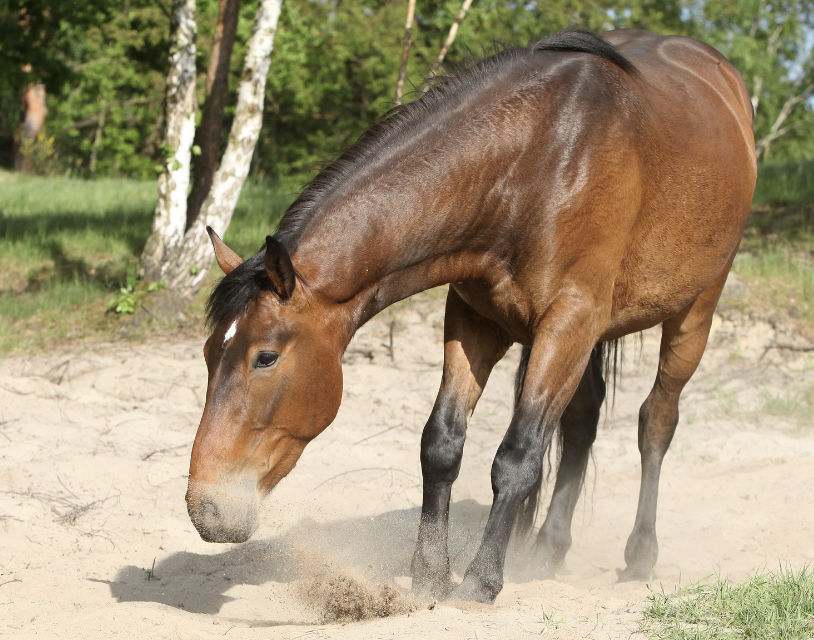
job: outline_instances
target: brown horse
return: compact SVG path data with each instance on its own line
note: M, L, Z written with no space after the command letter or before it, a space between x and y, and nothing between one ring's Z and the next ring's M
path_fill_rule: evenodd
M441 388L422 436L423 504L412 568L414 589L440 596L451 595L447 537L450 490L459 470L467 423L492 369L514 341L525 345L518 405L492 466L493 503L480 548L452 597L492 602L502 588L504 559L514 518L540 476L543 456L559 423L563 449L551 505L537 541L539 572L557 567L571 543L570 524L605 393L602 343L663 323L660 362L655 384L640 413L641 491L635 524L625 551L625 578L646 577L657 557L655 518L660 467L678 421L678 395L697 367L705 347L714 309L737 250L752 199L756 170L750 98L738 72L717 51L695 40L624 29L599 36L580 31L564 31L530 47L505 50L442 82L414 103L398 107L304 189L262 251L244 262L212 233L218 263L227 274L209 299L208 319L214 329L204 348L209 374L206 403L192 453L187 501L191 519L205 541L244 542L256 530L259 501L294 467L305 446L334 420L342 394L341 356L357 328L390 304L420 291L450 282L444 332L444 367Z

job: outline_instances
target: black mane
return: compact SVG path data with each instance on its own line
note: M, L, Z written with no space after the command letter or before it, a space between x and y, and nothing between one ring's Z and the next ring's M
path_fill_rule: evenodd
M442 111L443 107L461 101L473 91L508 68L511 62L525 60L542 51L581 52L596 55L609 61L629 74L636 74L636 68L608 42L598 35L580 29L568 29L554 34L528 47L514 47L501 49L494 55L481 59L469 67L451 76L442 78L424 95L413 102L393 108L335 161L321 171L306 186L279 223L275 236L291 253L296 249L298 239L331 196L354 175L367 166L371 160L415 131L416 125ZM213 290L206 304L206 324L211 328L240 314L251 300L257 297L262 289L266 288L264 263L265 251L264 247L260 252L246 261L221 280Z
M635 66L616 50L614 46L598 35L591 32L579 29L568 29L554 34L531 46L531 50L540 51L584 52L604 58L619 67L627 73L633 75L637 73Z

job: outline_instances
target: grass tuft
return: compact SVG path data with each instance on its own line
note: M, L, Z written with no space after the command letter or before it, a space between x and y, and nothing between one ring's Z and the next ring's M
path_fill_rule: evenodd
M814 636L814 574L807 565L797 572L789 568L754 576L742 584L733 584L717 575L671 593L652 591L639 631L659 640L718 640L733 639L766 640L806 640Z

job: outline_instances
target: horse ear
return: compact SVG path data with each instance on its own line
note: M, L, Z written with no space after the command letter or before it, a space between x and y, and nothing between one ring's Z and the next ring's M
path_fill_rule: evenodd
M265 270L277 294L282 298L288 298L293 294L296 282L295 271L288 252L285 248L278 240L271 236L267 236L266 241Z
M213 245L217 262L225 274L228 274L244 261L232 250L227 246L210 226L206 226L206 230L209 235Z

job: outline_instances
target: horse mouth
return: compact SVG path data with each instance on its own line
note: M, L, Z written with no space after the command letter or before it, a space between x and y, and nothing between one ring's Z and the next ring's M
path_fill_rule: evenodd
M202 539L207 542L218 543L244 543L252 536L259 526L257 495L249 496L241 490L231 492L207 490L203 491L190 486L186 496L188 512L191 520Z

